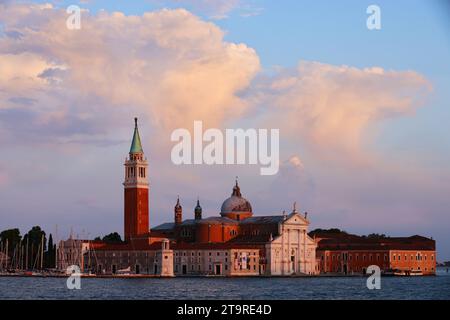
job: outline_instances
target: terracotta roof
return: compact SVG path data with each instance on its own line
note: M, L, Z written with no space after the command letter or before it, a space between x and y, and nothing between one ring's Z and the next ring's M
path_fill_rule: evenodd
M134 243L112 244L106 244L103 246L96 248L97 251L136 251L153 250L157 250L161 249L162 245L162 241L157 241L159 242L154 242L151 244L141 242L139 243Z
M283 215L277 215L275 216L254 216L241 221L240 223L243 224L277 224L285 220Z
M235 225L239 224L239 222L235 220L225 217L209 217L207 218L196 221L201 224L228 224Z
M343 236L341 235L337 237L330 237L319 241L318 246L318 250L393 250L435 250L435 241L431 239L417 235L409 237L396 237L374 238L362 237L353 235Z

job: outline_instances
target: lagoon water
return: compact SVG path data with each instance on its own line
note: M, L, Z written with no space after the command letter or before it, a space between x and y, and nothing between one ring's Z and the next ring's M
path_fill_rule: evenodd
M334 277L292 278L184 278L162 279L155 278L139 279L110 279L88 278L81 279L81 290L67 290L66 278L36 278L0 277L0 299L150 299L154 300L181 299L261 299L265 300L280 299L441 299L450 300L450 274L444 269L440 269L435 277L382 277L380 290L367 290L365 277Z

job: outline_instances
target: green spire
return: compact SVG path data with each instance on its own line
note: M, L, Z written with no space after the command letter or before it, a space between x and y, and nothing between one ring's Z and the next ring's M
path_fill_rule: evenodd
M137 124L137 118L135 118L135 126L134 133L130 150L130 153L143 153L140 137Z

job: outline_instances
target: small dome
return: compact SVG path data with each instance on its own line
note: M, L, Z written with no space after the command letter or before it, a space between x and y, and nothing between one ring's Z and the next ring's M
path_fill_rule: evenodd
M222 215L235 212L246 212L250 213L252 212L252 208L250 202L243 197L242 196L237 182L236 180L236 185L234 186L232 195L222 203L221 212Z

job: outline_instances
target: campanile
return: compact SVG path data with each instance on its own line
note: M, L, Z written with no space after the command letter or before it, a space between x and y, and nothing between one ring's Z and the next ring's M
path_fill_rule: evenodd
M148 170L148 164L145 158L141 143L137 122L137 118L135 118L135 125L131 148L124 164L125 168L124 193L124 235L127 242L146 235L149 233L149 193Z

